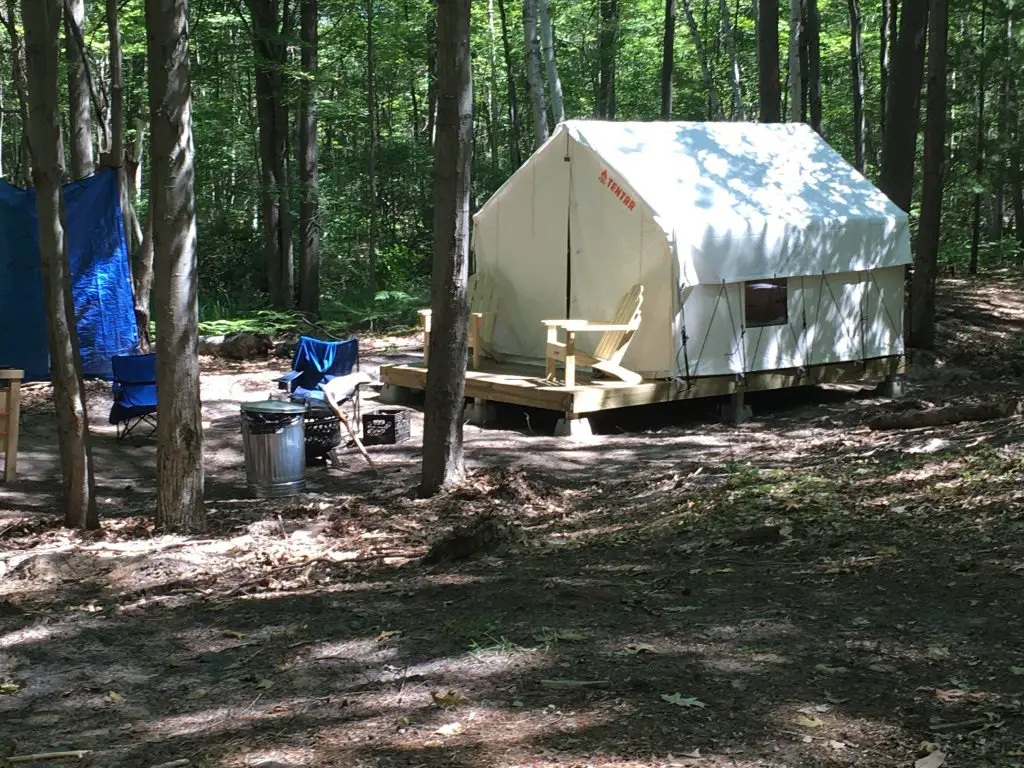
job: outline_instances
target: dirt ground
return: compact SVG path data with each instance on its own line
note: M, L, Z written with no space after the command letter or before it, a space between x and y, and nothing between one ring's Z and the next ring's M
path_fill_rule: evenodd
M69 750L87 752L47 765L404 768L587 768L887 766L1020 766L1024 760L1024 497L1021 417L929 429L874 431L865 425L876 412L1024 396L1024 292L1018 282L943 283L940 351L915 361L903 400L895 403L855 389L803 390L751 398L756 418L737 428L715 423L712 404L680 404L604 415L589 442L550 438L551 417L509 408L493 428L466 427L466 451L473 473L465 487L430 502L414 498L422 420L416 412L411 442L372 450L382 470L376 475L350 450L341 469L311 469L308 494L283 501L246 499L237 403L266 396L283 364L206 365L203 382L210 531L201 539L153 534L153 443L117 444L106 421L107 386L90 386L104 532L84 537L60 529L54 494L59 481L52 410L45 387L30 388L23 423L22 481L0 489L0 757ZM420 561L429 546L452 527L491 515L513 532L504 548L464 561L428 566ZM414 340L374 339L364 345L367 368L417 352Z

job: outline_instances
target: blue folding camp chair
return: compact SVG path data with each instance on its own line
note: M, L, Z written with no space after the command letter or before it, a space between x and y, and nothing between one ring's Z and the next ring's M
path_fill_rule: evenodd
M328 408L322 386L336 377L346 376L359 369L359 347L357 337L339 341L325 341L302 335L299 340L293 359L291 372L277 379L279 389L290 392L292 400L306 402L311 408ZM359 418L359 387L355 386L352 393L344 400L351 400L355 419Z
M122 440L130 435L139 425L144 424L151 428L145 436L149 437L156 430L157 393L156 380L156 356L152 353L141 355L121 355L112 357L111 362L113 378L113 402L108 421L116 426L118 440Z

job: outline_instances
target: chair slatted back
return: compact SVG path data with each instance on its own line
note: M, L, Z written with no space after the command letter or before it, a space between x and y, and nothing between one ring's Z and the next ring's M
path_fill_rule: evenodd
M487 272L477 272L469 278L467 286L469 311L473 313L479 313L483 315L481 323L481 341L485 346L491 341L498 309L499 299L495 283Z
M597 345L594 355L598 359L607 360L616 364L620 363L641 321L641 308L643 300L643 286L637 283L622 297L611 324L627 326L630 330L622 331L607 331L603 333Z

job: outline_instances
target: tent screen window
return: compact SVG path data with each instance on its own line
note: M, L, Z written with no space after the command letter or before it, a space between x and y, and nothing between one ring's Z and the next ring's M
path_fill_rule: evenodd
M745 282L745 309L746 327L751 328L787 325L788 318L787 281L783 279Z

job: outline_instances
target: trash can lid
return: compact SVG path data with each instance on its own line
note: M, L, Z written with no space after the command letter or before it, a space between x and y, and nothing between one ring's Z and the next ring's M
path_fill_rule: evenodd
M241 411L248 413L271 414L301 414L306 412L306 406L302 404L284 401L270 400L254 401L241 404Z

